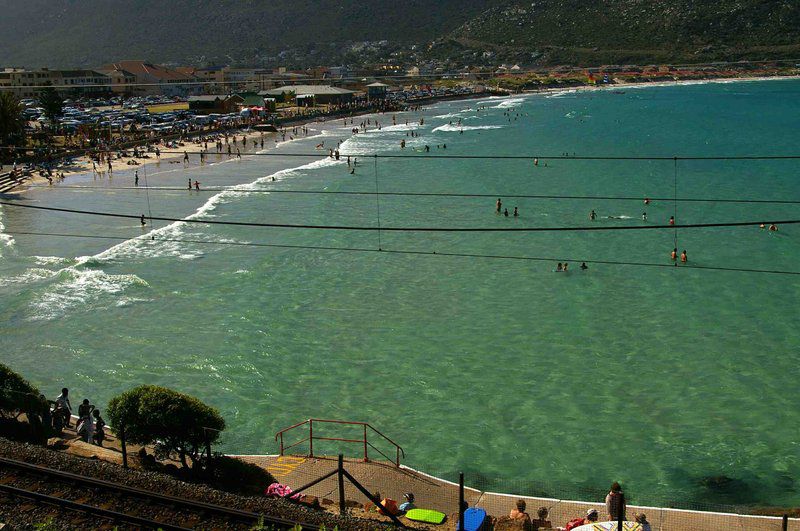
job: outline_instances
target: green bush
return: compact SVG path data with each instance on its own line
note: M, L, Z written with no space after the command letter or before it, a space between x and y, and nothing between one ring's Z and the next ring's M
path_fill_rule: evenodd
M15 418L24 413L29 417L34 416L39 417L44 411L47 406L47 400L40 394L39 390L18 374L5 365L0 364L0 417Z
M206 405L196 398L162 387L150 385L142 385L115 397L110 401L107 412L112 424L118 429L124 428L127 442L144 445L151 444L155 445L157 456L162 459L176 455L184 467L188 467L187 457L191 460L193 467L200 464L206 438L212 443L218 439L220 433L225 427L225 422L216 409Z

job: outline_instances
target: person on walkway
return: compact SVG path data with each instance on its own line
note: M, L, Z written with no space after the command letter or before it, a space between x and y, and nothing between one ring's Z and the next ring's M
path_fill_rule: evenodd
M509 516L512 520L521 520L525 521L526 527L530 521L530 517L526 511L526 502L522 499L518 499L515 504L515 508L510 511Z
M405 500L399 507L399 511L404 513L417 507L414 505L415 498L414 493L408 492L403 495Z
M91 442L97 445L102 447L102 444L105 438L105 433L104 428L106 424L100 415L100 410L96 409L92 412L94 419L94 432L93 437Z
M552 523L548 520L549 510L547 507L540 507L537 512L537 518L532 520L533 529L552 529Z
M652 531L651 524L647 520L645 513L639 513L635 515L635 522L639 523L642 531Z
M68 388L62 388L61 394L55 399L55 414L61 416L63 425L67 427L71 426L70 419L71 421L71 405L68 397L69 393Z
M599 514L597 510L591 507L587 512L585 517L580 517L570 520L565 527L565 531L570 531L574 529L583 525L587 525L592 524L598 521Z
M609 515L609 520L616 521L621 518L625 521L626 506L625 497L620 484L617 482L613 482L610 491L607 495L605 500L607 511Z

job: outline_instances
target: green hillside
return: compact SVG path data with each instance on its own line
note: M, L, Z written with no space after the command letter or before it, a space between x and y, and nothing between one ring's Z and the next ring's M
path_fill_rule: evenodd
M536 0L495 7L465 24L437 43L441 49L482 49L492 51L507 59L550 64L570 63L591 64L614 63L642 63L655 61L690 62L722 60L789 58L800 58L800 2L789 0Z

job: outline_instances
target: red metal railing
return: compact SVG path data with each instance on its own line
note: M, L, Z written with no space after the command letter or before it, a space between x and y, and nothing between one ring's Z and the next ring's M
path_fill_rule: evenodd
M363 445L363 458L365 462L369 461L369 448L371 448L390 462L392 462L399 467L401 456L405 458L404 450L396 443L388 437L368 423L363 422L317 419L309 419L279 431L275 436L275 440L280 443L280 455L283 456L285 451L304 443L309 442L309 456L314 458L314 451L313 444L315 440L320 441L335 441L351 443L359 443ZM314 423L320 424L324 423L363 426L363 439L352 439L333 437L323 437L314 435ZM393 459L388 456L372 444L368 439L368 434L369 430L381 438L390 443L395 449L395 458ZM284 433L299 428L304 425L308 425L308 436L287 446L284 443Z

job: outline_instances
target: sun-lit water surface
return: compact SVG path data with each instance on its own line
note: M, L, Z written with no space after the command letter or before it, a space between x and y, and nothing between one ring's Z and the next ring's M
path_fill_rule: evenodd
M461 469L486 488L578 498L620 480L635 502L799 503L797 359L800 286L797 276L595 264L582 273L576 260L669 264L673 231L501 233L380 233L382 250L537 257L543 261L291 248L301 246L378 249L377 233L156 223L155 239L128 239L145 233L136 221L1 207L0 234L0 348L3 360L53 396L63 384L103 406L115 393L140 383L160 383L197 396L220 409L229 423L223 449L233 453L275 453L274 432L308 417L369 421L405 447L408 465L449 476ZM313 138L284 143L267 153L320 153L309 158L253 156L187 169L178 164L147 165L150 186L183 186L188 176L208 186L242 185L233 192L151 191L152 216L275 223L377 226L375 195L249 193L253 190L375 191L394 192L490 194L494 197L381 196L381 226L452 227L531 227L587 225L593 208L599 225L633 225L665 223L675 212L672 195L691 198L800 200L799 161L611 161L434 159L440 155L686 156L797 153L800 80L630 88L623 94L588 92L442 103L418 112L377 117L384 127L353 138L341 120L314 125ZM695 265L800 271L799 229L788 225L773 234L754 228L685 230L678 233L678 245ZM111 178L75 177L66 183L83 189L36 189L25 193L23 203L148 215L147 193L132 189L132 171ZM680 223L800 218L797 204L679 203L676 216ZM355 175L314 146L334 146L360 157ZM514 198L510 195L627 196L630 201ZM9 234L17 232L88 234L123 238L119 241ZM522 214L517 218L494 215L496 197ZM411 159L371 159L373 153L400 154L401 139ZM702 480L723 475L733 480L717 490ZM556 261L570 260L570 274L553 274ZM230 243L284 245L261 248Z

